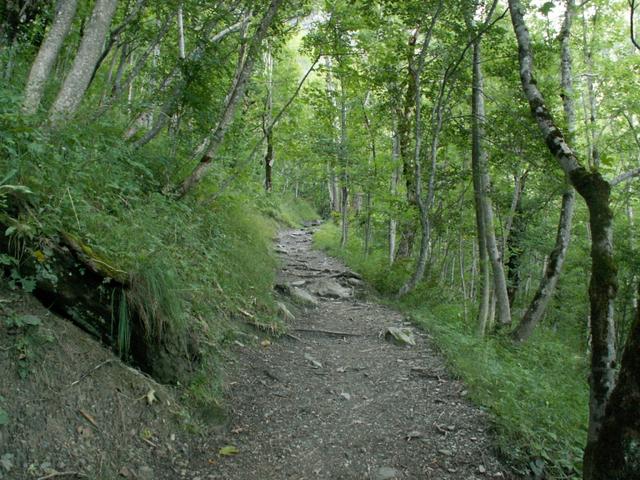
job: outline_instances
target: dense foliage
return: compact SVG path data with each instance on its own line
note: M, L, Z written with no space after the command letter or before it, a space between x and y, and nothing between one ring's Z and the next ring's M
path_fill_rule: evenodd
M622 350L638 310L635 294L640 265L635 231L640 153L637 51L629 37L628 4L622 1L532 2L519 21L520 4L469 0L253 1L63 1L14 1L1 7L0 62L5 83L0 89L0 222L6 231L1 259L9 286L37 291L47 285L64 290L53 260L62 243L106 279L101 298L110 298L114 347L126 358L137 327L148 344L175 339L186 360L180 364L174 354L157 361L159 370L174 370L173 380L190 382L192 394L203 401L215 397L221 348L248 324L276 331L283 328L271 294L276 264L269 247L277 221L291 225L315 215L308 202L331 221L317 235L317 244L350 261L378 289L434 334L453 367L468 383L472 397L494 413L498 448L519 472L566 479L580 475L587 431L597 436L612 383L601 396L596 371L615 378L615 364L607 360L600 371L592 366ZM592 260L595 204L605 219L610 215L615 248ZM526 74L528 46L535 55L535 79L527 84ZM605 329L593 309L598 292L604 299ZM588 286L592 273L611 287L604 293ZM578 191L573 218L565 207L572 186ZM541 136L548 121L554 122L555 142ZM513 35L518 21L529 26L529 37ZM66 313L82 324L86 312L71 310ZM601 330L616 337L608 343L596 334ZM604 189L589 195L589 182ZM568 142L559 153L560 133Z

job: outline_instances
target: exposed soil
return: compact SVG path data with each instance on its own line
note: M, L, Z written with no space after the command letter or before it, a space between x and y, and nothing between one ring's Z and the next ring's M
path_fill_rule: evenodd
M31 314L41 319L41 326L19 330L0 322L0 408L9 413L9 424L0 427L0 479L64 478L165 480L174 479L276 480L287 479L454 479L515 478L491 453L486 414L468 402L464 385L450 376L426 334L413 330L416 346L393 343L384 338L387 327L409 327L400 313L368 299L363 283L341 263L311 249L311 230L281 232L278 247L283 265L278 285L296 320L289 319L289 335L249 345L238 342L229 361L226 398L228 413L226 426L201 427L196 434L189 431L190 418L171 389L160 386L150 378L124 365L108 350L67 321L49 313L32 298L0 291L0 316ZM292 299L316 291L317 306L303 306ZM223 447L236 447L237 453L227 456L218 454Z
M442 360L431 345L428 336L415 331L416 346L398 345L385 340L385 328L407 326L401 314L377 303L363 299L363 288L343 264L311 248L312 239L310 230L281 232L278 249L283 263L280 281L285 290L292 286L313 291L318 278L337 280L344 286L353 290L353 296L341 299L317 297L319 306L299 309L290 326L291 335L263 348L239 348L237 369L228 393L232 424L226 440L240 451L237 455L221 459L214 479L452 479L515 478L491 453L485 413L465 400L466 391L463 384L449 376Z
M171 389L163 387L147 376L121 362L112 352L70 322L50 313L32 297L0 290L0 407L8 413L8 423L0 428L0 479L87 478L94 480L135 479L141 480L195 478L192 466L202 443L184 428L185 411L176 400ZM7 327L7 317L34 315L42 323L38 326L18 329Z

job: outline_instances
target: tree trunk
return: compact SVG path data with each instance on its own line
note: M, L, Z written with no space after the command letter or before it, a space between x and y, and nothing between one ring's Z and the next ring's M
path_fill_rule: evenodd
M394 121L394 131L392 141L392 161L393 167L390 185L390 192L393 199L396 197L399 178L399 167L397 166L399 158L399 141L397 127L397 121ZM388 248L389 265L393 265L396 257L396 245L397 223L395 216L395 204L391 211L389 220L388 241L389 250Z
M347 139L347 116L346 93L343 79L341 79L340 112L340 133L339 158L341 173L340 177L341 189L341 202L340 206L341 222L341 236L340 247L343 248L346 246L348 239L348 165Z
M612 228L613 213L610 207L610 186L597 171L589 171L580 164L575 153L567 143L549 110L533 76L533 59L528 31L524 22L522 8L519 0L509 0L510 12L519 50L520 75L524 93L530 104L531 110L548 147L578 193L585 199L589 212L589 224L591 232L591 247L592 269L589 288L591 333L592 343L588 437L584 461L585 480L591 480L595 460L594 456L608 398L614 385L615 351L615 330L613 320L614 304L617 288L617 270L614 262Z
M238 106L243 98L263 41L280 7L284 0L272 0L261 21L250 43L245 60L239 70L232 89L227 97L223 110L217 125L212 131L208 148L198 164L190 174L180 185L177 190L178 197L182 198L200 182L207 174L233 120Z
M265 177L264 182L265 192L272 192L272 171L274 160L273 131L269 128L272 122L273 98L273 58L270 47L268 47L264 57L266 73L266 86L267 88L265 104L265 108L262 125L263 131L266 138L266 150L264 159Z
M178 28L179 58L183 60L186 58L185 45L184 29L183 18L183 6L181 3L178 9L178 20L177 18Z
M483 83L483 78L481 68L481 54L480 39L479 35L473 44L473 102L472 127L473 135L472 146L474 162L476 166L476 172L479 178L474 182L474 186L479 188L478 202L486 241L486 248L493 272L494 288L498 317L498 321L501 326L511 324L511 318L506 279L503 265L501 260L495 235L493 210L489 194L490 184L487 155L483 147L485 114ZM481 324L479 319L479 329Z
M526 174L521 177L516 175L515 180L513 199L510 217L505 228L505 240L503 250L507 259L507 290L510 308L512 308L521 283L521 276L520 272L521 260L524 252L521 243L525 233L527 222L522 204L526 178Z
M61 0L56 7L54 20L44 40L32 65L27 82L25 90L25 96L23 106L23 112L27 114L34 114L39 108L47 80L73 22L77 6L77 0Z
M638 415L638 405L640 405L640 308L636 308L636 316L635 321L630 330L621 362L621 366L616 385L612 392L605 411L605 415L599 435L591 450L591 461L585 465L585 478L592 480L637 480L640 469L640 415ZM637 295L640 300L640 288Z
M94 68L101 54L103 44L117 6L118 0L96 0L90 20L82 39L71 69L66 78L50 111L50 119L54 124L58 123L65 117L73 115L78 108L91 79Z
M398 292L398 297L404 296L416 287L424 276L430 242L431 226L430 211L434 196L435 182L439 136L442 127L444 94L446 87L447 77L446 72L443 79L436 103L432 113L433 130L432 132L430 153L431 169L426 200L422 196L422 161L421 157L422 139L422 105L421 76L424 69L426 55L430 45L432 33L443 6L443 1L441 0L431 19L430 25L424 39L420 52L414 62L410 66L415 85L415 123L414 128L415 144L413 161L414 165L416 189L416 200L418 204L421 230L421 239L419 255L414 272Z
M542 280L530 304L518 326L512 333L512 337L515 341L524 342L530 337L535 327L542 318L553 295L559 277L569 244L573 211L575 200L575 191L569 184L563 195L561 212L557 232L555 244L545 268Z
M411 215L401 223L400 239L397 254L397 258L410 258L413 251L417 229L414 217L418 210L416 194L416 185L415 168L411 146L412 123L415 122L415 106L416 86L414 74L411 69L411 65L414 60L417 37L417 30L409 38L407 49L407 59L408 63L407 74L407 85L403 108L397 110L398 126L397 130L399 155L402 160L402 173L405 183L407 210Z
M554 293L562 268L570 240L572 219L575 200L575 190L568 184L563 197L555 244L546 264L541 282L531 302L520 323L511 335L515 341L524 342L529 338L535 327L543 317L547 307ZM572 64L570 52L570 34L573 11L574 7L573 0L567 0L565 16L560 34L561 52L561 82L563 105L567 126L569 141L573 140L575 136L576 123L573 99Z
M584 106L587 113L585 120L587 135L588 161L590 168L599 168L600 160L600 155L598 147L598 141L596 117L596 94L594 86L593 48L589 41L587 31L587 21L585 15L585 11L583 8L582 17L583 39L583 53L585 66L587 71L584 76L587 88L587 102L589 103ZM593 18L594 28L598 13L597 5Z
M377 170L377 152L375 136L367 111L367 105L369 98L369 91L366 95L362 105L365 124L369 138L369 146L371 155L368 162L368 174L365 183L365 190L366 188L365 198L366 218L365 223L364 246L364 253L365 257L369 255L373 237L372 218L373 199L372 186L376 184Z
M478 249L479 288L477 289L480 293L477 320L477 332L479 336L483 336L487 329L490 306L491 283L487 245L487 237L484 213L484 191L480 166L480 157L479 124L476 110L477 106L476 96L483 94L478 89L476 83L476 63L480 60L476 57L474 48L473 70L472 109L472 173Z

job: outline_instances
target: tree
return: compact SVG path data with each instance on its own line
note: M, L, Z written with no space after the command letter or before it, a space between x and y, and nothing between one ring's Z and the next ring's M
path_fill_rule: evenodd
M518 44L521 81L524 93L529 102L534 117L549 149L577 191L584 199L589 210L589 223L591 230L591 276L589 289L592 350L591 359L589 429L584 461L585 480L592 480L595 468L594 457L605 413L605 408L614 384L615 364L616 360L613 315L613 302L617 289L616 268L613 257L612 221L613 215L610 206L610 185L598 171L588 171L580 163L574 151L568 144L562 131L557 127L554 117L549 110L533 76L533 58L528 30L524 21L522 6L518 0L510 0L509 5L513 26Z
M551 253L538 288L518 326L512 333L512 338L519 342L526 341L531 335L536 324L541 320L554 293L562 268L569 244L575 199L575 189L568 184L562 198L562 203L554 248ZM561 44L561 79L563 107L567 124L567 139L572 145L575 140L576 123L573 97L572 64L570 50L570 36L572 19L575 7L573 0L567 0L564 19L559 39Z
M197 185L204 177L210 168L216 153L220 147L228 129L234 118L236 110L243 97L256 62L264 39L267 35L269 28L275 19L276 15L284 0L272 0L264 14L254 34L248 43L246 58L239 62L235 77L226 99L224 107L217 124L212 130L208 138L208 145L198 164L192 171L181 183L176 192L179 197L183 197Z
M25 89L23 108L24 113L29 114L35 113L40 105L46 83L48 80L53 66L63 45L65 39L71 27L75 14L77 6L77 0L60 0L56 7L55 12L54 20L46 36L32 65Z
M67 75L50 110L50 120L55 124L60 122L63 118L73 115L78 108L91 79L93 72L102 52L102 47L118 3L118 0L96 0L93 10L70 71Z

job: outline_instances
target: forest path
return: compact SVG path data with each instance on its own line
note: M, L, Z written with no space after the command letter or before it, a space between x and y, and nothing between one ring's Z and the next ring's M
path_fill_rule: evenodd
M514 478L491 453L486 415L467 401L464 385L448 375L443 361L431 345L427 335L414 330L417 345L397 345L384 339L385 328L408 326L401 314L374 301L362 300L362 287L351 272L341 263L312 248L312 230L281 231L277 249L283 262L278 284L284 288L310 291L326 289L336 280L353 293L345 298L316 297L319 305L296 310L290 325L290 335L262 348L238 347L235 368L228 379L229 431L224 441L239 448L238 455L219 458L212 478L245 480L255 479L442 479ZM342 332L350 335L326 333Z

